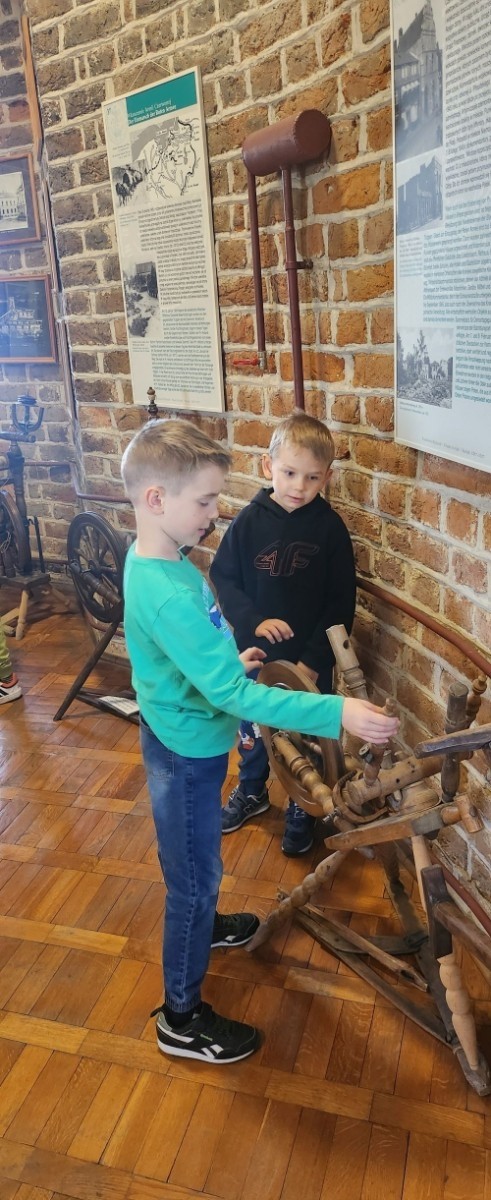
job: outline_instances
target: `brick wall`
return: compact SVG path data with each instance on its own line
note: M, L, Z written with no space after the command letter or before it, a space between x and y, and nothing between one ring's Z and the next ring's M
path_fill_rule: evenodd
M224 505L231 511L254 491L260 479L259 461L277 419L293 408L293 394L279 181L266 179L260 189L261 250L265 277L268 372L236 364L254 350L253 298L244 169L239 148L247 133L305 107L319 107L332 120L333 142L329 160L306 167L295 181L299 255L313 257L314 269L300 277L307 411L328 420L336 436L338 457L332 496L353 533L360 573L405 596L487 648L490 640L488 601L491 525L491 476L396 445L393 440L393 239L389 0L160 0L27 0L46 137L57 239L67 309L86 481L91 490L111 492L118 485L120 452L145 415L132 405L122 297L100 101L198 63L202 69L207 123L226 373L227 415L203 420L204 426L234 448L234 472ZM432 633L361 594L357 634L364 661L378 690L394 692L402 706L404 734L411 740L441 728L443 701L451 678L474 676L475 669ZM471 770L471 789L478 791L479 775ZM477 849L487 857L487 833ZM119 509L123 523L131 517Z
M23 448L26 459L36 464L49 461L62 463L75 458L74 431L67 405L60 368L56 365L27 365L7 363L0 366L0 429L10 426L10 405L23 393L32 394L45 409L43 425L36 436L36 446ZM15 0L0 0L0 157L32 151L33 136L27 94L20 30L20 4ZM26 489L29 515L38 517L47 561L63 557L66 551L66 523L72 513L75 495L71 480L70 470L63 466L44 467L36 465L26 470ZM49 255L37 164L34 163L38 207L40 211L41 241L9 246L0 248L0 275L18 276L50 273Z

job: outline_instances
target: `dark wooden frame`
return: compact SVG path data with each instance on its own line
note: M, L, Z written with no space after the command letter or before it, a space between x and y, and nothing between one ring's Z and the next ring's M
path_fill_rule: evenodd
M0 332L0 363L57 363L57 348L51 296L52 282L50 276L45 274L32 276L22 275L15 276L11 275L0 275L0 292L3 284L11 287L22 285L28 286L38 282L43 284L45 301L44 310L41 315L49 337L50 353L46 355L15 355L2 353Z
M23 178L26 201L26 209L28 225L24 230L11 229L7 230L0 229L0 249L5 246L36 241L40 241L40 227L32 155L28 152L24 152L0 157L0 181L3 176L16 172L21 174Z

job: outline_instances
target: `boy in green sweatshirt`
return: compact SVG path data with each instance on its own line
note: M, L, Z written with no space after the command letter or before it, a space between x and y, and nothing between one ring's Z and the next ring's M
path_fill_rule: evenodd
M158 420L147 423L133 438L122 459L124 487L135 508L137 539L128 552L125 569L125 634L141 716L141 743L157 837L159 857L167 889L163 945L165 1002L157 1012L157 1038L160 1049L167 1054L219 1063L237 1061L256 1051L260 1040L257 1028L221 1016L200 999L211 948L243 945L253 937L259 920L252 914L221 915L216 909L221 878L221 791L240 719L336 738L342 727L364 740L383 743L398 730L398 721L366 701L271 689L247 679L247 672L257 670L265 654L253 646L240 654L203 576L181 551L199 543L217 513L217 502L230 461L229 453L186 420Z

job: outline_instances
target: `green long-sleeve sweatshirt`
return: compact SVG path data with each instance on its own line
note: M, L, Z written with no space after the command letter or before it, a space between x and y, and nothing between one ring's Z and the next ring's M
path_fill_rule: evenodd
M230 631L203 576L186 557L178 561L137 556L133 545L127 555L124 583L126 640L140 712L158 739L178 754L189 757L211 757L228 751L233 745L240 720L336 738L340 734L343 697L284 691L258 684L247 678Z

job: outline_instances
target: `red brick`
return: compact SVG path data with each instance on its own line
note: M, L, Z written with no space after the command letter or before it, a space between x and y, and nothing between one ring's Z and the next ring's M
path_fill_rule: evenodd
M435 529L439 529L440 525L441 505L441 499L440 494L417 486L412 493L411 498L411 515L418 521Z
M348 299L358 302L373 299L393 292L393 261L370 265L348 270L346 274Z
M374 471L406 478L414 478L417 470L417 452L411 448L400 445L390 441L368 437L360 436L353 440L353 449L354 459L357 464Z
M447 529L450 535L457 540L464 541L474 546L477 539L478 515L479 516L478 510L474 507L456 500L450 500L447 507Z
M378 507L390 516L399 517L405 517L407 497L409 489L400 483L394 483L387 481L379 481L378 485L377 496Z
M234 422L233 431L234 441L240 445L255 447L261 447L265 449L268 447L274 430L274 426L263 421L252 420L248 421L238 420Z
M301 8L299 0L284 0L265 13L248 21L239 33L240 55L241 61L249 57L254 57L262 52L267 47L288 36L300 28L302 21Z
M358 222L354 219L341 222L333 222L329 224L328 239L328 252L329 260L333 261L337 259L357 256L359 249Z
M304 379L309 380L323 380L327 382L337 382L344 380L345 368L345 360L340 356L327 353L304 350L302 355ZM291 353L280 353L280 373L282 379L288 381L293 379L293 366Z
M426 454L423 457L423 478L432 482L442 484L447 488L451 488L468 493L475 499L476 495L484 497L491 496L491 475L473 468Z
M465 597L458 593L453 591L450 587L446 587L443 596L443 609L446 619L459 628L463 629L467 633L473 633L474 617L474 603Z
M389 396L370 396L365 399L365 414L366 424L372 426L376 429L382 432L392 432L394 424L394 406L393 395Z
M319 342L322 344L331 344L331 314L324 309L320 311L318 320L319 326Z
M373 163L321 179L314 187L312 192L313 200L313 208L315 213L329 213L342 212L346 209L361 209L378 202L380 194L380 168L378 163Z
M313 39L309 41L303 39L300 43L295 44L285 52L286 62L286 77L288 83L296 83L300 80L305 79L314 74L317 68L317 54L315 42ZM270 94L271 89L269 89L267 94Z
M364 247L368 254L377 254L389 249L393 249L393 208L374 214L366 219L364 229Z
M242 411L256 415L260 415L264 410L264 390L258 387L248 386L244 386L238 388L237 399L237 407Z
M378 151L392 146L392 109L390 105L384 105L383 107L367 114L367 146L370 151Z
M219 261L221 269L237 270L246 267L247 263L247 252L245 240L237 238L232 239L222 239L218 241Z
M370 330L372 343L379 344L385 344L392 343L394 338L394 313L392 307L388 308L384 307L372 311L371 315Z
M412 566L407 574L406 586L410 597L419 603L437 613L440 607L440 598L441 588L437 581L430 578L427 574L418 571Z
M385 583L387 583L401 590L405 590L405 566L404 562L385 552L376 552L374 560L374 564L376 576Z
M340 423L351 424L358 424L359 420L359 400L357 396L339 395L333 399L331 406L331 419Z
M300 87L296 89L293 94L287 97L275 106L275 120L280 120L301 110L312 108L318 109L326 115L329 116L337 112L338 104L338 92L337 79L333 77L328 77L319 84L304 88Z
M394 384L394 361L392 356L369 353L367 354L354 354L354 373L353 382L355 387L370 388L377 387L392 388Z
M226 322L227 338L228 342L252 345L255 341L255 333L252 315L248 314L231 314L226 316Z
M351 49L351 14L348 12L339 15L335 20L330 23L322 34L321 46L322 62L322 66L330 66Z
M389 547L403 555L409 562L416 561L436 572L444 575L448 570L448 548L444 543L440 542L421 531L394 525L388 523L386 527L386 540Z
M347 498L367 507L371 506L373 502L373 483L371 475L362 473L351 469L346 469L343 473L343 480L344 490Z
M220 301L221 305L250 306L254 303L254 293L252 277L234 276L221 276L218 282Z
M338 163L348 161L357 157L359 149L359 119L357 116L346 119L337 120L332 123L332 138L329 159L330 163Z
M390 21L389 0L361 0L360 9L360 22L363 41L367 42L371 40L382 30L389 27Z
M391 69L390 52L388 44L375 51L351 61L349 69L344 72L341 83L343 95L347 103L355 105L390 87L390 75Z
M470 555L460 551L455 551L452 556L453 575L457 583L479 593L487 592L488 588L488 575L487 564L483 561L474 558Z
M345 310L338 313L336 332L336 344L342 346L350 344L364 344L367 340L366 314L362 311Z
M250 67L251 87L253 99L270 96L280 91L281 87L281 64L278 50L273 55L261 60Z

